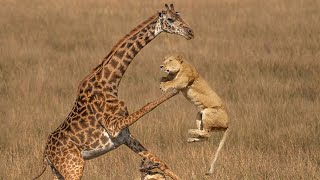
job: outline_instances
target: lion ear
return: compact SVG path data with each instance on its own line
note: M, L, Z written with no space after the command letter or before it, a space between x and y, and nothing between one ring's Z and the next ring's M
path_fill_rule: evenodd
M183 61L183 60L182 56L178 55L176 58L181 64Z

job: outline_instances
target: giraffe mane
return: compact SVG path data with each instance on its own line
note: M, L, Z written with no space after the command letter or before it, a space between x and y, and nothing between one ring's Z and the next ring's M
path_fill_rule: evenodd
M80 87L83 82L93 76L95 71L100 71L104 64L107 64L110 60L111 58L114 54L119 48L125 42L140 31L144 28L151 22L157 19L158 15L159 14L154 14L156 15L153 15L149 18L141 23L136 27L133 29L126 35L115 44L117 45L114 45L110 52L103 60L100 64L91 71L91 73L86 76L85 77L80 83L78 87L78 92L80 89Z
M157 15L158 14L154 15L149 18L145 21L140 24L135 28L130 31L127 35L118 41L116 45L114 46L110 52L104 59L104 61L105 59L107 64L108 62L114 53L118 50L121 45L133 36L143 29L151 22L155 20L156 20L157 16Z

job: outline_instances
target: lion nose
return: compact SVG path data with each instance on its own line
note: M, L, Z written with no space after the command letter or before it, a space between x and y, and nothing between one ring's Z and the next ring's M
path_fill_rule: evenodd
M165 66L162 65L160 65L160 69L161 69Z

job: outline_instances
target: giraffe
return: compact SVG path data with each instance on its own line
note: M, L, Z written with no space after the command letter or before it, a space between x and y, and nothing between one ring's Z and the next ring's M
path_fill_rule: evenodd
M118 90L119 84L126 70L131 62L138 52L162 32L180 35L189 40L194 37L193 31L186 22L184 22L179 13L174 10L174 6L165 4L165 10L158 12L142 23L135 28L115 45L110 52L96 68L82 80L78 88L78 95L71 111L63 123L54 131L49 136L45 147L43 161L43 167L41 173L35 179L39 178L43 174L48 164L51 168L55 179L81 179L83 172L85 161L102 155L115 149L124 144L134 152L142 157L159 164L160 170L173 179L179 179L179 177L172 172L164 162L159 159L145 148L129 131L129 126L162 103L177 94L178 92L174 90L147 104L137 111L130 115L124 102L118 99Z

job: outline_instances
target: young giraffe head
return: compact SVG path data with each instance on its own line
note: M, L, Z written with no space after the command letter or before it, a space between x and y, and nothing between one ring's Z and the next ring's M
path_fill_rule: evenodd
M193 38L194 36L194 34L192 30L187 23L183 21L184 20L180 17L180 13L175 11L173 4L170 4L170 8L167 4L165 4L166 10L159 12L159 17L156 26L155 31L155 35L163 31L168 33L177 34L183 36L187 39L189 40Z

